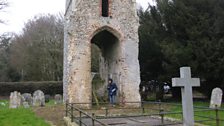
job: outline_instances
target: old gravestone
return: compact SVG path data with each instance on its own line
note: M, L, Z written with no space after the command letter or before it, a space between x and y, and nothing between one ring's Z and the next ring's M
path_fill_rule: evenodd
M58 94L56 94L54 98L55 102L55 104L61 104L63 99L62 100L62 95Z
M221 107L222 99L223 92L222 91L220 88L214 88L212 91L211 99L210 104L210 108L220 108Z
M183 126L194 126L194 117L193 104L192 87L200 86L200 79L198 78L191 78L191 71L190 67L181 67L180 70L180 78L172 78L172 86L175 87L181 87L182 102L183 116Z
M10 95L10 99L9 108L17 108L21 106L21 101L22 103L21 99L21 95L20 92L14 91L15 92L11 92Z
M22 98L23 101L21 102L27 102L29 104L27 105L32 105L32 103L33 99L31 94L29 93L24 93L22 94L23 100Z
M139 25L136 7L136 0L115 0L106 4L101 4L106 0L80 0L78 1L66 0L65 22L64 57L63 94L64 100L72 103L92 103L91 67L91 44L96 44L99 48L101 53L100 58L99 69L101 78L106 82L110 76L117 83L118 87L118 98L125 103L126 106L131 106L135 107L141 105L127 102L140 102L141 100L139 92L140 76L140 72L138 56L138 45L139 47L138 30ZM85 104L81 107L91 107L91 104Z
M25 101L25 102L22 103L23 107L25 108L29 108L30 107L29 103Z
M34 92L33 95L33 106L44 106L45 104L45 98L44 93L40 90L38 90Z

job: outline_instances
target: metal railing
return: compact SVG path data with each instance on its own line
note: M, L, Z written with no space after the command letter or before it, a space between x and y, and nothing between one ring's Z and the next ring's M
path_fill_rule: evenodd
M140 107L132 108L134 107L125 107L120 103L115 107L110 106L109 103L102 102L101 101L100 106L93 105L96 103L66 103L66 116L70 117L72 121L78 122L79 125L86 125L85 123L86 119L91 119L92 121L92 126L95 126L96 122L99 125L105 126L108 125L104 123L100 120L102 119L121 118L138 117L151 116L155 116L159 118L161 123L155 126L159 126L174 125L180 124L184 124L183 123L182 111L178 111L170 110L170 108L174 108L175 106L179 108L183 105L174 103L156 102L151 102L145 101L143 102L127 102L124 104L140 104ZM221 108L212 109L207 107L199 106L195 106L194 109L195 117L197 117L198 118L194 121L197 123L201 123L210 122L215 126L220 126L224 124L224 120L220 118L220 112L224 113L224 109L219 109ZM89 109L83 108L82 109L77 106L83 105L87 105L91 104L93 108ZM212 114L210 115L201 115L200 112L207 112ZM170 122L169 118L179 118L171 121ZM123 112L118 114L116 110L121 110L119 111ZM176 117L174 115L180 115ZM88 114L87 112L91 113L92 114Z
M194 121L198 123L207 122L211 122L213 125L218 126L223 126L224 124L224 119L221 119L220 116L221 112L223 116L224 112L224 109L218 108L219 107L214 108L210 108L201 106L195 106L194 109L195 109L194 112L194 116L200 118L200 120L198 120ZM201 115L200 112L206 112L207 115Z
M80 126L84 125L85 126L89 126L81 119L86 118L92 119L90 120L92 121L91 124L93 126L95 126L96 123L100 124L100 126L108 126L108 125L102 122L97 119L96 118L94 113L91 114L93 115L90 115L86 112L85 112L79 108L74 106L76 104L74 103L66 103L66 117L70 117L71 121L71 122L75 122Z

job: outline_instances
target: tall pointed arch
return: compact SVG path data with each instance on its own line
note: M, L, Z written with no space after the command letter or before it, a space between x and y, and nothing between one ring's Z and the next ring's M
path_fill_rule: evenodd
M118 32L118 30L111 27L107 25L106 25L104 26L103 26L97 29L94 30L96 31L93 31L89 38L91 40L93 36L94 36L100 32L105 30L109 32L115 36L117 38L118 38L119 41L122 41L123 37L123 36L119 30Z

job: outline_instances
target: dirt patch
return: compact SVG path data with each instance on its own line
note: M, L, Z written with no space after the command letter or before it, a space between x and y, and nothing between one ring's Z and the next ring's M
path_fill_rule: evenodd
M51 122L53 125L58 126L65 126L63 119L65 111L64 106L62 105L58 105L56 106L57 105L53 106L39 107L37 107L33 108L33 109L37 116L38 116L45 119L47 121Z

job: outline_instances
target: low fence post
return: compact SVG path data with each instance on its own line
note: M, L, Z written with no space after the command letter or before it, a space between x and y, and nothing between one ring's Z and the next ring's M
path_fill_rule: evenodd
M73 106L73 102L71 105L71 122L75 121L74 120L73 109L74 109Z
M215 108L216 118L216 126L219 126L219 113L218 112L219 110L216 104Z
M106 106L105 111L105 115L107 118L108 114L108 108Z
M142 102L142 113L144 114L145 113L144 102Z
M82 126L82 113L83 112L79 111L79 126Z
M164 124L164 109L162 108L162 104L160 100L159 101L159 114L161 118L161 123Z
M68 104L66 100L65 109L65 113L66 111L65 115L67 118L68 115L68 111L67 113L68 109Z
M160 109L160 111L161 123L164 124L164 109Z
M96 114L92 113L92 126L95 126L95 115Z
M145 113L145 109L143 105L142 110L143 115Z

